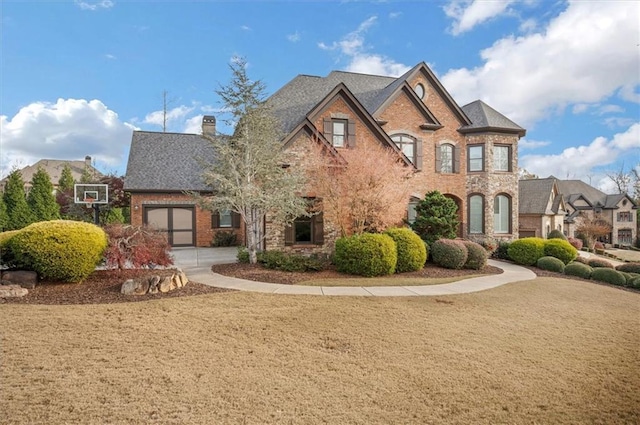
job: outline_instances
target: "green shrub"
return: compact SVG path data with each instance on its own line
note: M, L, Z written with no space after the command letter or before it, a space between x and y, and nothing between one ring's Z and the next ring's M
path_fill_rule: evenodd
M626 272L620 271L620 272L625 278L625 282L624 286L631 286L630 283L637 275L637 274L628 273Z
M508 254L508 250L511 243L510 241L499 241L496 248L493 253L492 256L493 258L503 260L509 260L510 258Z
M544 242L544 254L547 256L551 256L556 258L562 261L565 265L569 263L575 259L578 255L576 248L571 245L568 241L561 239L549 239Z
M636 289L640 289L640 276L636 277L635 277L630 281L630 285L629 286Z
M558 239L567 241L567 238L560 230L554 229L555 230L551 230L547 236L547 239Z
M541 269L554 272L563 273L565 268L564 262L557 258L552 256L546 256L539 258L535 266Z
M241 263L247 264L250 262L250 258L249 253L246 247L242 246L238 246L237 259L240 264Z
M590 279L593 269L586 264L579 262L574 261L565 266L564 270L564 274L567 275L579 277L585 279Z
M626 280L622 273L616 270L609 268L600 267L594 269L591 275L591 279L608 283L619 286L623 286L626 284Z
M283 252L274 250L275 251L266 251L258 253L258 262L262 264L265 268L290 272L320 271L324 269L324 263L316 257L308 257L301 255Z
M410 272L419 270L423 268L427 258L427 251L425 242L414 232L410 229L406 228L393 228L383 232L392 238L396 244L397 258L396 273Z
M468 254L466 262L463 267L466 269L472 269L477 270L481 269L486 265L488 257L488 253L486 249L481 245L475 242L466 240L463 242L467 249Z
M365 233L341 238L336 241L334 259L337 270L344 273L366 276L376 276L393 274L397 263L397 257L395 243L391 237L387 235Z
M11 231L7 231L0 233L0 265L8 266L9 267L14 264L14 260L8 248L8 244L11 238L21 231L19 230L13 230Z
M525 265L535 265L538 259L544 256L544 245L545 241L541 238L535 237L527 237L512 242L507 250L509 258L518 264Z
M632 262L634 263L626 263L619 265L615 267L616 270L631 273L636 273L640 274L640 263L636 262ZM0 247L1 245L1 240L0 242ZM1 238L2 234L0 234Z
M587 264L593 268L609 268L614 269L613 265L609 262L603 259L597 258L589 258Z
M213 239L212 244L213 247L226 247L235 246L237 242L237 235L232 231L221 231L216 232Z
M11 255L15 258L16 266L37 272L41 279L53 280L69 282L80 282L90 275L102 259L102 255L107 245L107 237L104 231L99 227L89 223L61 220L34 223L24 228L9 241L8 245Z
M466 264L468 256L468 252L465 244L457 240L445 239L441 239L434 242L431 246L431 251L433 262L442 267L452 269L461 269Z

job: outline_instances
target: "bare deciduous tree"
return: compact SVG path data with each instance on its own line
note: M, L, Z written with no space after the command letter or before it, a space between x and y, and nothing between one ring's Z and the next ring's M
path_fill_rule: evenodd
M611 233L612 229L612 226L601 218L582 215L578 219L579 223L576 228L576 233L581 234L587 239L589 248L592 250L597 238L605 236Z

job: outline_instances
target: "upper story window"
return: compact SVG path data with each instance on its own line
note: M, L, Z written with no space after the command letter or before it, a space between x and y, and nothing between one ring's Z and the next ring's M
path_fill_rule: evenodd
M326 139L336 148L351 147L355 147L355 122L347 119L337 119L325 119L323 132Z
M493 165L494 171L501 171L508 172L512 171L511 162L511 146L499 145L495 145L493 153Z
M484 171L484 145L468 145L468 171L472 172L477 171Z
M425 94L425 90L424 86L420 83L419 83L415 86L414 90L417 95L420 99L424 99Z
M436 162L436 172L445 173L460 173L460 151L458 147L450 143L444 143L436 146L435 160Z
M415 164L416 145L416 141L413 137L403 134L399 134L391 137L391 138L403 153L411 162Z
M633 220L633 216L631 212L627 211L628 212L618 212L617 215L617 221L620 222L632 222Z

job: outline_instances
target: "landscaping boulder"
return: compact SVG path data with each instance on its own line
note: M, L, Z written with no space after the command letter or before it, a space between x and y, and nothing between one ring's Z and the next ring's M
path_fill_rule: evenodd
M32 271L18 270L12 270L8 271L2 271L1 277L2 285L18 285L26 289L34 289L38 281L38 277L37 273Z
M129 279L124 282L121 288L121 293L127 295L143 295L147 293L149 288L149 280L139 280Z
M0 285L0 298L22 297L28 294L28 290L27 289L15 284L8 285Z
M124 282L121 288L121 293L127 295L140 295L162 293L166 293L184 286L189 282L185 274L180 270L176 270L174 273L165 275L164 276L156 275L151 276L145 279L138 280L130 279Z

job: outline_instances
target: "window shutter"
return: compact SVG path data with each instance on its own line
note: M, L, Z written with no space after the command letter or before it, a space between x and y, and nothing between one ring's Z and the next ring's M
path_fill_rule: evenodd
M284 236L285 238L285 245L293 245L295 241L294 238L294 229L292 224L285 226Z
M323 213L321 211L313 217L313 244L323 245L324 243Z
M235 212L231 212L232 227L235 228L240 228L241 217L240 214L239 214Z
M453 172L456 173L460 173L460 148L456 146L453 146L453 155L454 157L453 162L454 160L453 167Z
M507 150L508 150L508 171L511 172L513 171L512 166L512 148L510 145Z
M220 226L220 217L218 212L216 211L214 212L212 212L212 228L219 228Z
M333 143L332 136L333 130L332 125L332 121L329 119L324 119L323 126L323 133L325 138L331 143Z
M416 149L415 160L415 165L417 170L422 170L423 168L423 143L422 139L416 139L415 144Z
M355 132L356 134L356 128L355 121L349 120L347 125L348 129L348 141L347 146L352 148L356 147L356 137Z
M441 147L440 145L436 145L435 150L435 171L439 173L440 171L441 173L441 163L442 165L441 156Z

